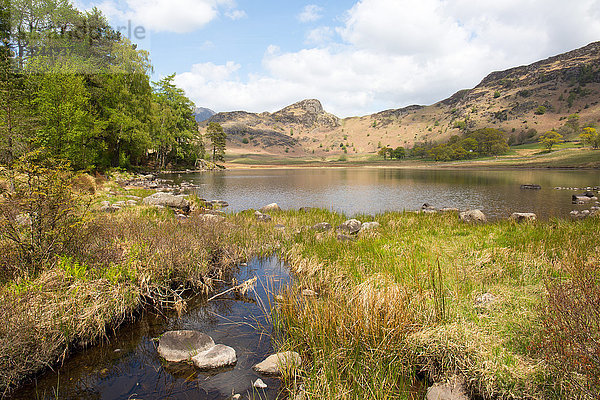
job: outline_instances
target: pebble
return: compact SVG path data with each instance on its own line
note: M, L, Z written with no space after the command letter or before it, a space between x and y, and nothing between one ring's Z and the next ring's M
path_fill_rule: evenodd
M267 388L267 384L261 379L259 377L253 384L254 387L261 389L265 389Z

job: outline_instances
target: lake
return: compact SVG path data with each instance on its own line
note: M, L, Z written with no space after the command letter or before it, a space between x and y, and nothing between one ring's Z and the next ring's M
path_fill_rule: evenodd
M426 202L437 208L448 207L463 209L481 209L490 218L506 218L513 212L533 212L542 218L567 216L571 210L585 208L571 204L571 195L583 191L556 190L555 187L583 188L600 186L600 171L589 170L447 170L380 168L299 168L295 169L265 169L231 170L212 172L163 175L167 179L179 183L186 181L199 186L195 193L207 200L226 200L229 204L228 211L238 211L252 208L257 209L267 204L275 202L283 209L293 209L305 206L323 208L345 213L350 216L358 214L375 214L387 211L417 210ZM521 184L537 184L542 186L541 190L520 189Z

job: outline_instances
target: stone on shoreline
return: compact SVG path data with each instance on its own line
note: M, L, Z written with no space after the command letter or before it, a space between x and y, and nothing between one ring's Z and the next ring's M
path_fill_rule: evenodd
M535 213L526 213L514 212L516 213L512 213L509 219L514 221L521 222L530 221L534 221L538 218L537 217Z
M298 353L290 351L282 352L271 355L261 362L253 366L253 370L260 373L268 375L280 375L283 371L291 368L295 368L300 366L302 362L300 355Z
M337 231L343 234L348 234L350 235L358 233L360 231L362 224L361 222L355 219L350 219L341 224L337 227Z
M262 381L263 380L259 378L253 383L253 387L260 389L265 389L268 387L267 384Z
M271 216L267 214L263 214L263 213L259 211L255 211L255 216L258 221L262 221L264 222L271 221Z
M312 229L319 232L327 231L331 229L331 225L329 223L325 222L321 222L314 225L310 228Z
M228 346L221 344L217 344L206 350L200 352L191 359L194 365L195 366L200 369L215 369L235 364L237 361L236 353L234 349Z
M473 209L475 210L470 210L463 212L460 213L459 216L460 219L465 222L486 222L487 220L485 215L482 211L478 209Z
M182 211L188 212L190 208L190 204L188 200L182 195L174 195L169 193L161 192L157 192L143 199L143 203L147 205L158 205L166 207L174 208L184 210Z
M281 209L278 205L277 203L272 203L267 205L266 205L261 208L260 211L261 212L263 213L275 211L281 211Z
M193 330L178 330L176 331L169 331L163 334L159 340L158 352L161 357L170 362L177 362L189 360L194 356L203 351L210 349L215 345L213 339L209 336L201 332Z
M380 227L380 226L379 222L374 221L372 222L366 222L361 225L360 232L363 232L376 229Z

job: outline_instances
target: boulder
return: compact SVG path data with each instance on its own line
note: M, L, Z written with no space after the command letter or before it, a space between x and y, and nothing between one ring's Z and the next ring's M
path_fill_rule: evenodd
M253 370L260 373L270 375L280 375L282 371L300 366L302 362L300 355L298 353L290 351L282 352L271 355L261 362L253 366Z
M330 230L331 229L331 225L329 223L325 222L320 222L322 223L318 223L312 226L311 229L321 232Z
M428 203L424 203L421 207L421 210L435 210L435 209L432 205Z
M512 213L509 219L515 221L519 222L534 221L538 218L537 217L535 213L524 213L514 212L516 213Z
M478 209L473 209L475 210L470 210L463 212L459 213L459 217L462 221L469 222L486 222L487 220L485 215L482 211Z
M277 203L273 203L266 205L261 208L260 211L261 212L263 213L275 211L281 211L281 210Z
M181 195L174 195L169 193L161 192L157 192L143 199L143 204L150 205L168 207L180 209L186 212L188 212L190 208L190 202Z
M537 190L541 189L541 186L537 184L524 184L519 187L522 189L528 189Z
M361 222L355 219L351 219L346 221L337 227L338 232L346 234L350 234L350 235L358 233L360 231L362 224Z
M580 204L589 202L595 199L594 197L590 197L583 195L572 195L572 203L575 204Z
M212 369L219 368L235 364L237 360L235 350L228 346L222 344L218 344L206 350L200 352L191 359L195 366L200 369Z
M428 388L426 395L426 400L469 400L469 397L463 383L459 381L456 381L452 383L436 383Z
M175 362L185 361L190 359L199 353L209 349L215 345L213 339L209 336L196 330L179 330L175 331L169 331L164 333L159 340L158 352L161 357L168 361Z
M589 197L591 198L596 197L596 194L593 192L588 190L584 194L583 192L583 196Z
M379 222L374 221L372 222L366 222L361 225L360 233L361 232L362 232L376 229L380 227L380 226Z
M346 241L352 241L356 238L355 237L348 235L340 233L338 233L336 237L337 239L338 240L343 242Z

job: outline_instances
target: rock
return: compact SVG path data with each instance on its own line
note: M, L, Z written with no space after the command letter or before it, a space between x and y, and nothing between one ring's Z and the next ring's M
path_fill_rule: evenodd
M360 231L362 224L361 222L355 219L351 219L346 221L337 227L337 229L339 232L352 235L357 233Z
M520 189L530 189L537 190L541 189L541 186L536 184L524 184L520 186Z
M426 400L469 400L468 396L463 383L459 381L455 381L454 383L436 383L432 386L428 388L426 396Z
M113 206L124 207L126 206L126 202L124 201L118 201L113 203Z
M272 219L270 215L261 213L260 211L256 211L255 214L256 219L259 221L268 222L266 221L271 221L271 219Z
M225 219L224 217L220 215L208 214L203 214L199 216L198 215L198 219L203 222L208 223L218 223L224 221Z
M100 207L100 211L105 212L114 212L120 209L122 207L110 205L104 205Z
M493 294L489 293L485 293L477 297L474 304L476 308L489 308L496 300L495 296Z
M580 204L592 201L593 199L594 201L594 197L590 197L583 195L572 195L572 203L575 204Z
M154 180L156 177L152 174L148 174L146 175L142 175L142 178L145 179L150 180Z
M538 218L537 217L535 213L522 213L514 212L516 213L512 213L509 219L515 221L519 222L528 221L534 221Z
M469 222L486 222L487 220L485 215L481 210L476 209L463 212L459 213L459 217L462 221Z
M330 230L331 229L331 225L329 223L325 222L320 222L322 223L318 223L312 226L311 229L321 232Z
M373 221L375 222L366 222L361 225L361 227L360 232L372 230L379 228L380 226L379 222Z
M192 357L192 361L195 366L200 369L212 369L219 368L235 364L237 360L235 350L228 346L222 344L218 344L208 349L200 352L196 355Z
M190 208L190 204L188 200L185 199L183 195L175 195L168 193L162 192L158 192L143 199L143 203L149 205L159 205L164 207L168 207L180 209L186 212L188 212Z
M287 352L282 352L271 355L261 362L253 366L253 370L260 373L270 375L280 375L282 371L300 366L302 362L300 355L296 352L286 351Z
M435 208L431 205L429 203L425 203L421 206L421 210L435 210Z
M436 214L437 212L437 210L433 209L422 209L418 211L418 213L431 214Z
M308 212L312 210L314 208L312 207L300 207L299 210L301 212Z
M232 395L231 399L234 400L240 400L242 396L240 395L242 394L236 394Z
M127 200L126 205L129 206L135 206L137 205L137 201L135 200Z
M285 231L285 226L281 224L276 224L274 227L275 230L284 231Z
M176 331L169 331L163 334L159 340L158 352L161 357L168 361L175 362L186 361L201 352L209 349L215 345L213 339L209 336L198 331L190 330L180 330Z
M343 242L344 241L352 241L355 239L352 236L340 233L338 233L336 237L337 239L338 240Z
M277 203L272 203L265 206L263 206L260 210L260 212L264 213L268 212L277 211L281 211L281 210Z
M133 200L138 201L142 200L142 198L138 196L132 195L127 195L126 197L129 199Z
M584 193L583 192L583 196L589 197L591 198L596 197L596 194L591 191L590 192L589 190Z
M259 378L253 383L253 387L261 389L265 389L267 388L267 384Z
M213 200L205 202L205 204L209 204L214 207L221 208L225 208L229 206L229 203L225 201L221 200Z
M305 289L301 291L302 296L309 297L316 297L318 293L310 289Z

